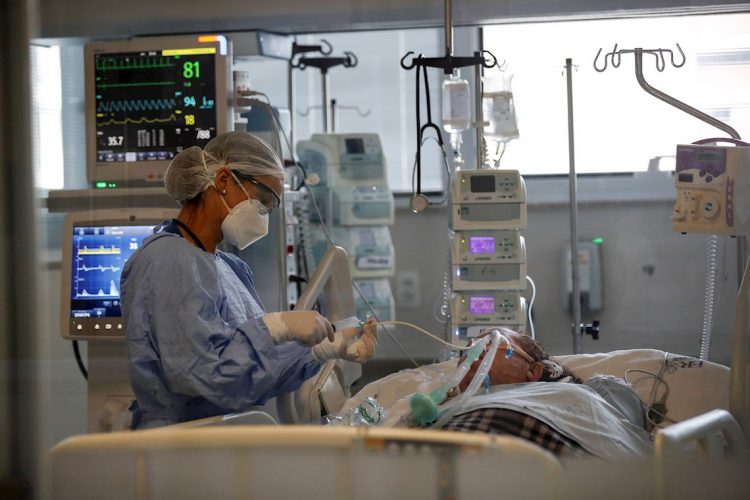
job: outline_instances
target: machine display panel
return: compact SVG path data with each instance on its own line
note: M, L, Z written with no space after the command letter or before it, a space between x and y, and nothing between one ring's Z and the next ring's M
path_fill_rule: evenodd
M120 305L120 277L124 266L129 257L140 247L144 239L154 233L154 225L126 226L101 226L77 226L73 227L70 291L70 318L116 318L121 316Z
M470 179L471 192L476 193L486 193L495 192L495 175L472 175Z
M96 97L96 162L131 162L172 159L177 152L194 145L203 147L209 140L217 135L217 103L215 73L215 48L209 47L206 52L198 48L181 50L154 50L137 52L94 54Z
M470 314L493 314L495 311L495 298L491 296L471 296L469 299L469 310Z
M495 254L495 238L492 236L471 236L469 239L469 248L471 254Z
M365 148L363 139L357 138L346 138L345 141L346 150L347 154L365 154Z
M228 87L231 79L227 74L231 64L227 54L227 41L221 36L187 36L183 37L161 37L109 42L94 42L86 46L86 111L88 170L89 181L95 184L99 181L118 181L131 183L160 181L171 159L179 152L192 146L204 147L211 139L228 130Z

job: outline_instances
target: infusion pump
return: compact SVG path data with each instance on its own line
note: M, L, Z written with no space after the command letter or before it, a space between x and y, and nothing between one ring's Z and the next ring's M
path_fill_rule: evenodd
M387 175L385 161L381 143L378 135L371 133L352 133L350 134L313 134L309 140L301 141L297 144L297 152L301 162L308 170L308 174L315 173L320 176L321 183L331 187L353 187L379 185L387 185Z
M676 198L672 220L673 231L696 233L719 234L733 236L750 234L750 145L729 147L701 144L677 145L675 176Z
M525 300L518 291L463 291L455 293L451 301L452 323L454 335L461 339L475 337L488 328L501 326L520 332L525 332L527 323L527 310Z
M452 226L454 230L491 229L520 229L526 227L527 215L525 182L517 170L476 169L457 172L452 182Z
M467 230L453 233L451 240L451 259L453 271L453 290L496 290L500 289L521 290L526 288L526 251L524 238L519 231L509 230Z

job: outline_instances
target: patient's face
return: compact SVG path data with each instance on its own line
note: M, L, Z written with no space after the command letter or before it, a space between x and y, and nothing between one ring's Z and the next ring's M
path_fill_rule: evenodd
M497 385L519 383L538 381L541 376L541 371L538 367L538 363L534 363L530 357L524 353L520 345L516 340L515 336L520 334L510 335L509 333L508 337L511 342L513 349L513 354L510 359L505 357L505 346L501 345L496 354L489 372L490 382L491 385ZM459 385L460 390L465 391L469 384L474 377L484 355L483 353L479 360L473 363L469 371Z

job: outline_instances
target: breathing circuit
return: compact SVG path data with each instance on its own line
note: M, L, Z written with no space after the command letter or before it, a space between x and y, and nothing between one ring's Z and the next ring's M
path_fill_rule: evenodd
M508 338L497 330L493 330L489 336L481 338L473 345L469 347L464 360L453 375L428 394L416 393L411 396L409 402L409 411L406 418L409 425L422 427L434 424L439 427L452 416L461 411L467 402L477 391L483 382L488 384L489 371L501 342L506 342L505 358L512 357L512 348ZM449 391L460 384L472 366L485 350L489 344L489 348L467 389L459 397L449 411L440 415L439 406L447 400Z
M387 324L408 326L447 346L464 352L465 358L460 364L456 372L427 394L415 393L409 399L409 411L406 418L409 425L422 427L434 424L439 426L452 416L460 412L467 402L477 391L484 381L489 386L489 371L501 342L506 345L504 354L507 360L513 356L512 345L508 337L497 329L493 329L489 336L478 338L469 346L458 346L450 343L413 324L399 321L384 321L375 323L379 325ZM449 391L460 384L472 366L486 350L486 353L468 387L455 402L449 412L444 412L441 417L439 406L447 400ZM358 334L362 334L365 323L360 320L357 326Z

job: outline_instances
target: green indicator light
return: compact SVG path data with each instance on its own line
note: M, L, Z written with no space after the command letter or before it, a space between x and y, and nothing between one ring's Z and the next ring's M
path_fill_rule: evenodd
M592 243L599 245L601 245L602 244L604 240L603 237L599 237L592 239Z
M107 186L107 182L102 181L98 181L95 183L95 187L98 188L106 188Z

